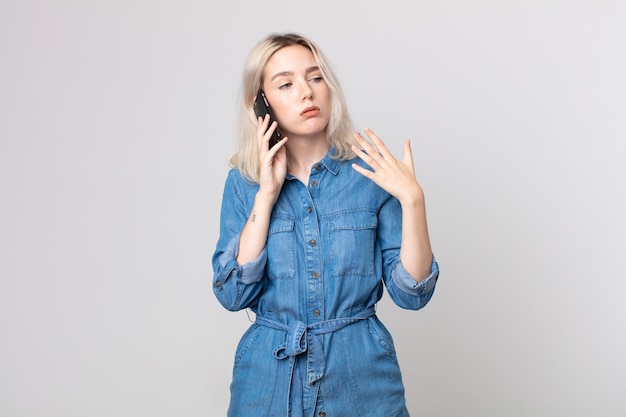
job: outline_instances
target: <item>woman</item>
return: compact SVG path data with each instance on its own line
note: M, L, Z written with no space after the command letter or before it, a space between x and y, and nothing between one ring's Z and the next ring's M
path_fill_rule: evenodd
M397 161L373 131L364 129L369 141L353 131L342 92L323 54L311 41L297 34L271 34L250 52L244 70L240 101L240 143L232 158L223 196L219 239L213 258L215 295L224 307L233 311L249 308L256 314L256 321L242 337L235 356L229 416L319 416L356 417L409 416L405 404L403 384L391 336L375 314L375 306L381 297L384 283L392 300L402 308L418 310L428 303L433 293L438 274L428 235L423 192L415 177L409 141L404 144L404 159ZM255 118L253 103L259 89L263 89L278 121L270 125L268 116ZM279 125L284 138L270 149L270 136Z

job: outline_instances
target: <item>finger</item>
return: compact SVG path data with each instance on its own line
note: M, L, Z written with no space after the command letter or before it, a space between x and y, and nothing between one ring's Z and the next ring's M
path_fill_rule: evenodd
M363 146L360 148L356 146L353 145L351 148L354 153L362 160L367 164L374 169L374 165L378 166L379 164L368 154L368 151L363 148ZM369 153L371 153L370 149Z
M374 177L374 173L373 172L362 167L360 165L356 164L353 163L352 166L353 169L362 175L366 177L371 179Z
M278 125L275 120L270 126L269 123L270 119L269 114L266 114L264 118L258 126L257 133L259 142L259 146L260 146L262 150L264 146L265 149L269 149L269 142L272 135L276 129Z
M377 153L372 143L368 142L360 133L356 132L355 134L354 132L354 136L361 147L366 153L371 154Z
M363 139L363 143L368 144L367 152L376 162L379 166L384 167L389 167L389 164L395 163L395 159L388 150L380 138L369 128L365 128L364 130L368 137L374 144L368 142Z
M267 114L263 117L259 116L257 119L258 123L257 124L257 131L260 133L264 132L267 128L269 123L269 115Z
M393 156L388 149L382 140L369 128L364 128L364 130L367 135L373 142L378 152L385 158L393 158Z
M370 165L372 165L372 162L378 162L377 158L381 157L380 156L377 150L367 141L358 133L355 133L354 136L361 149L354 147L353 146L353 150L359 157Z
M260 141L262 138L268 127L269 122L269 118L267 116L263 118L259 116L257 119L257 137Z
M412 168L413 166L413 162L411 145L410 140L406 140L404 145L404 149L403 162L406 165Z
M272 122L272 123L265 132L264 136L267 137L268 141L270 141L269 140L276 129L278 125L279 124L275 121Z
M268 153L269 156L273 158L280 150L280 149L284 147L289 137L283 136L273 147L269 148ZM268 141L268 146L269 144L269 139Z

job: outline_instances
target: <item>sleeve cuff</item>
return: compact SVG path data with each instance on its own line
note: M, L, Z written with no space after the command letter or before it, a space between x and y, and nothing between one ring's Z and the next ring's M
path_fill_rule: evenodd
M255 259L242 265L237 265L237 275L243 284L250 284L258 282L262 280L264 273L265 266L267 258L267 251L265 247L260 255ZM237 258L238 252L240 235L233 237L226 247L220 258L220 262L224 265Z
M418 282L406 271L401 262L398 262L392 271L392 278L397 287L401 290L412 295L421 295L433 291L439 274L439 268L434 256L433 257L431 267L431 272L429 276Z

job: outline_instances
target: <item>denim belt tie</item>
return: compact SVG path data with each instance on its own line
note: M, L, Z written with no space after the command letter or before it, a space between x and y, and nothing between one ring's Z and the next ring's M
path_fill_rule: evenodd
M262 317L256 317L256 323L267 327L287 332L285 342L274 351L275 358L282 360L288 358L292 361L291 367L293 372L293 363L298 355L307 352L307 382L312 385L323 377L325 369L325 358L322 343L322 335L334 332L358 321L366 319L375 314L375 307L370 307L351 317L328 320L307 325L301 321L293 321L287 324ZM291 389L292 400L298 403L298 394L302 392L297 382Z

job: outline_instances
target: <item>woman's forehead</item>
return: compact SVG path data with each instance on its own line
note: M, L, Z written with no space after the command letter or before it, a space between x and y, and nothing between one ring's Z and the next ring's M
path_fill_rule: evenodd
M293 73L307 70L312 67L316 67L317 63L311 51L306 47L298 45L294 45L282 48L274 53L267 62L265 68L265 75L273 78L275 74L285 72L291 72Z

